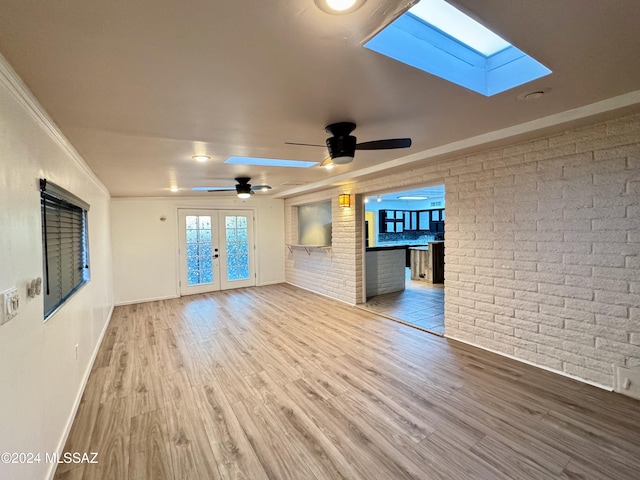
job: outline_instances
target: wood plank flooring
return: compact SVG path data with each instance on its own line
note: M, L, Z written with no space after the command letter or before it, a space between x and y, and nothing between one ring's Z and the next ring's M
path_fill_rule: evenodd
M98 464L59 465L55 479L207 479L261 480L270 479L457 480L640 479L640 402L448 340L285 284L215 293L115 308L64 451L98 452Z

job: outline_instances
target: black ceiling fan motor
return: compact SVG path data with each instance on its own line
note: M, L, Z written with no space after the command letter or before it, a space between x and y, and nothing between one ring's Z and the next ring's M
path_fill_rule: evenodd
M350 157L354 157L356 148L356 142L357 140L355 136L349 135L356 129L356 124L349 122L342 122L329 125L325 129L328 134L333 135L325 140L331 158Z
M237 194L255 194L252 190L251 184L249 184L250 178L248 177L239 177L234 179L238 183L235 187Z

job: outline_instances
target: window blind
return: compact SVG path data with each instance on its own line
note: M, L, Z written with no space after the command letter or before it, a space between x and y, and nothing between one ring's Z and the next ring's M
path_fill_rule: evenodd
M44 276L44 314L45 320L53 313L74 293L85 283L89 280L89 273L87 227L87 212L90 206L67 191L45 179L40 179Z

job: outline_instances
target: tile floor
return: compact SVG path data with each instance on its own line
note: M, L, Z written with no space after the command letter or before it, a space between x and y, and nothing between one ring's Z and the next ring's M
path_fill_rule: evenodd
M412 281L408 272L404 291L374 296L369 298L363 306L364 308L438 334L444 335L444 285L416 281Z

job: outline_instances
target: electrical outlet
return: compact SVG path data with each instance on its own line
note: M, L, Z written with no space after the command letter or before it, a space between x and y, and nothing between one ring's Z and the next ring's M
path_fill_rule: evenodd
M617 392L640 400L640 368L631 369L619 366L615 366L615 383L614 390Z

